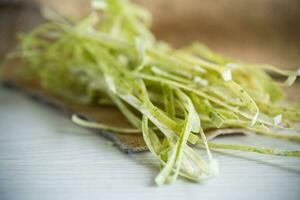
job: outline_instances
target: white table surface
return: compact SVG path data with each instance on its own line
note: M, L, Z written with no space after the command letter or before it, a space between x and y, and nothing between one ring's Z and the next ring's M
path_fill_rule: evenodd
M284 199L289 200L300 199L300 158L285 158L245 153L235 153L231 155L220 153L214 153L220 164L220 176L203 183L192 183L182 180L178 180L174 184L161 187L155 186L153 180L158 171L157 161L148 153L142 153L130 156L121 152L102 137L89 130L76 126L63 115L55 110L36 102L17 92L0 88L0 200L43 200L70 199L74 200L81 199L172 199L235 199ZM237 136L218 139L224 141L233 140L248 143L252 143L297 149L300 145L278 141L255 136Z

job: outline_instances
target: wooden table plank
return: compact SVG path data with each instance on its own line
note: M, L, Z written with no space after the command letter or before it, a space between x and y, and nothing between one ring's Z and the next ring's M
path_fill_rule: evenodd
M59 113L33 101L18 93L0 88L0 199L8 200L63 199L163 199L171 198L176 199L266 199L300 199L300 158L283 158L268 156L257 156L244 153L236 153L230 156L225 154L214 153L220 163L221 171L219 176L206 182L197 184L179 180L172 185L163 186L159 188L154 185L153 180L158 171L157 161L148 153L128 155L121 152L102 137L96 134L75 125ZM231 140L250 143L259 141L254 137L242 137L238 136L233 138L219 138L225 142ZM277 140L265 140L261 138L259 144L286 147L286 143L282 143ZM298 144L288 143L290 148L299 148Z

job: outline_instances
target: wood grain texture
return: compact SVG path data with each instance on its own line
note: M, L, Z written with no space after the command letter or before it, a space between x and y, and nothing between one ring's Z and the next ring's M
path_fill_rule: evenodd
M180 180L171 185L164 186L159 188L154 185L153 178L158 172L158 165L156 160L148 153L129 155L122 153L102 137L90 131L77 126L59 113L40 104L34 102L20 94L0 88L0 199L5 200L84 199L185 199L267 199L299 199L300 193L299 187L300 183L300 158L284 158L241 153L214 153L220 163L221 171L219 176L211 180L198 184ZM276 140L267 140L263 138L234 136L230 138L226 137L217 139L225 142L230 140L253 144L295 149L299 148L299 144L286 143Z

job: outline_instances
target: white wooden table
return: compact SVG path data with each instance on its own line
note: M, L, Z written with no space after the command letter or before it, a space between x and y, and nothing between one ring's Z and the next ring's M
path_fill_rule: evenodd
M148 152L134 155L127 155L121 152L103 137L83 128L77 126L60 113L43 105L33 101L19 93L0 88L0 200L29 200L86 199L90 200L95 199L183 199L252 199L280 199L293 200L300 199L300 158L285 158L244 153L235 153L230 155L222 153L214 153L220 164L221 169L219 176L203 183L191 183L183 180L179 180L173 184L160 187L155 186L153 180L158 171L157 161ZM299 149L300 145L289 143L283 143L277 140L266 140L262 137L252 136L248 137L240 136L218 139L224 141L233 140L247 143L263 144L267 146L288 147L294 149Z

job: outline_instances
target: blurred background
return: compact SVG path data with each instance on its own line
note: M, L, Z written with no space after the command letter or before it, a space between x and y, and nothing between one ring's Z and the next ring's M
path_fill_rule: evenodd
M233 0L134 0L138 3L141 4L150 10L153 15L153 24L152 29L158 39L166 41L177 47L183 46L194 40L198 40L204 43L214 50L226 55L246 61L256 63L270 63L285 68L293 69L299 67L300 61L300 0L290 0L286 1L278 0L253 0L249 1ZM16 33L20 31L27 31L43 21L39 12L39 5L45 5L58 11L66 15L78 18L86 14L90 9L88 0L0 0L0 58L3 58L4 54L13 48L16 44Z

